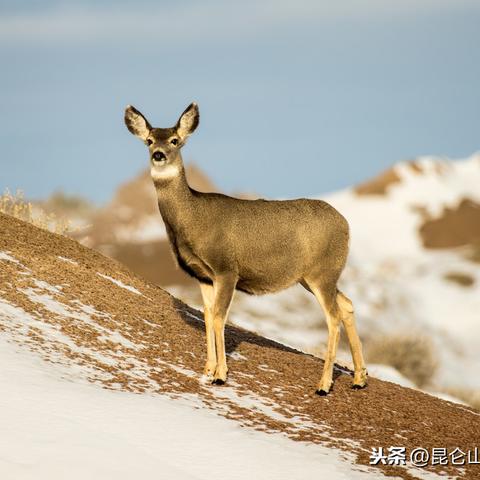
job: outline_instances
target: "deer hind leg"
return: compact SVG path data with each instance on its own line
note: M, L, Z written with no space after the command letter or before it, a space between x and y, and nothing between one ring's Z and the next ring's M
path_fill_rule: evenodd
M316 393L320 395L326 395L329 391L333 382L333 372L334 362L338 345L340 334L341 313L337 303L336 296L337 289L335 284L327 285L321 285L305 280L309 290L312 291L320 304L325 314L328 328L328 339L327 352L324 361L324 367L321 379L317 387Z
M216 356L217 364L212 383L217 384L225 384L228 371L226 359L224 333L225 323L235 290L236 278L229 276L223 276L214 279L214 300L212 310L213 326L215 338Z
M346 331L348 339L354 366L354 373L353 388L357 389L364 388L367 383L367 372L363 358L362 347L357 331L355 321L353 305L350 299L343 294L342 292L338 291L336 299L342 315L342 321Z
M215 337L213 316L214 294L214 290L213 285L203 283L199 283L204 305L204 316L206 332L207 358L204 370L204 374L210 379L213 379L217 365L217 360L215 342Z

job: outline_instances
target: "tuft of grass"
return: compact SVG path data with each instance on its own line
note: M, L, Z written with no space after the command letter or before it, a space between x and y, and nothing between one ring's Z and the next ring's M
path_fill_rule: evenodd
M460 272L449 272L444 275L444 279L451 282L455 283L463 287L469 287L475 284L475 279L470 275L466 273Z
M64 235L72 230L69 221L63 218L59 218L54 214L48 214L40 208L25 200L23 192L19 190L13 195L7 188L0 197L0 212L30 223L40 228L59 234Z
M433 346L429 338L420 335L406 334L397 334L371 339L366 346L366 356L367 362L384 364L392 366L407 378L414 382L419 387L424 387L430 383L438 367L438 363Z

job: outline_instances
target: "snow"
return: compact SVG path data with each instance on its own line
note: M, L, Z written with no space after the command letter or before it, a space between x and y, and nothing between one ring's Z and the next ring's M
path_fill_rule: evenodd
M14 263L19 266L23 270L22 274L27 274L31 272L28 268L16 259L11 255L10 256L9 252L0 251L0 260L2 260Z
M0 251L0 260L10 261L11 262L19 264L20 262L16 259L10 255L6 252Z
M13 337L19 341L25 339L28 335L30 330L35 330L39 332L53 344L58 343L64 345L73 352L87 353L93 358L107 365L115 365L117 360L104 355L95 350L84 347L80 347L68 336L62 333L60 327L43 321L36 315L28 313L20 307L12 304L0 298L0 317L4 321L8 321L9 326L13 332ZM62 303L53 301L46 293L42 295L29 290L23 292L30 296L30 300L42 304L53 313L57 315L63 315L81 322L85 322L89 319L67 309ZM53 350L49 350L49 356L54 356L60 361L64 360L59 353L55 354Z
M133 227L128 224L116 226L114 231L117 242L122 243L137 243L141 244L145 243L149 243L153 241L163 240L167 238L166 230L159 214L153 215L146 215Z
M296 442L278 434L268 434L240 427L238 423L226 419L205 408L196 397L187 396L174 400L160 395L141 395L105 390L93 385L63 380L61 367L43 362L34 355L18 348L0 337L0 384L2 388L0 399L0 422L2 429L0 440L0 469L3 478L21 480L100 478L104 479L159 478L205 479L218 478L239 479L256 478L281 480L294 478L299 480L321 476L332 479L385 478L376 471L353 465L337 451L322 446Z
M97 272L97 276L98 275L110 281L120 287L134 293L138 295L142 295L142 293L135 288L131 286L127 285L122 282L107 275Z
M233 360L240 361L240 360L244 361L245 360L249 360L245 356L236 351L225 354L230 358Z
M78 265L78 262L75 261L66 257L61 256L57 256L57 258L64 262L69 263L74 265Z

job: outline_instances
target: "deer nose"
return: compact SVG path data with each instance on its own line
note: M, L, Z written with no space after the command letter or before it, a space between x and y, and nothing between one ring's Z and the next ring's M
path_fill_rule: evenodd
M152 154L152 158L156 161L161 161L166 159L166 155L161 151L156 151Z

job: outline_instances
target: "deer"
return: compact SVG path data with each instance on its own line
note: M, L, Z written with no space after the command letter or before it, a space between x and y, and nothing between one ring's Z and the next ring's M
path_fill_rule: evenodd
M240 199L218 193L203 193L190 188L186 178L181 150L189 137L198 127L200 117L198 105L192 102L183 112L174 126L169 128L153 128L142 113L130 105L126 106L124 120L128 130L147 145L149 153L150 172L156 192L159 210L165 226L170 246L179 267L199 282L203 302L206 337L206 359L204 374L208 382L218 385L226 383L228 371L225 348L225 325L235 291L258 295L276 292L298 284L314 295L324 312L328 329L327 349L322 375L316 389L317 395L326 396L333 385L333 369L342 324L346 332L353 361L354 371L352 388L361 389L367 385L367 373L355 321L353 305L350 299L336 287L346 263L349 247L349 226L346 219L332 206L324 201L304 198L291 200Z

